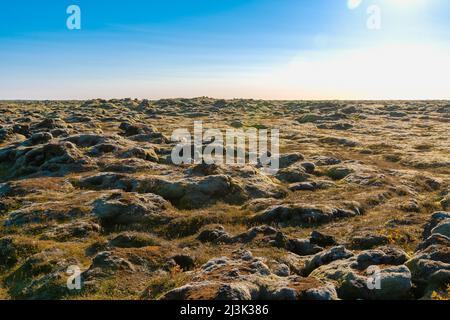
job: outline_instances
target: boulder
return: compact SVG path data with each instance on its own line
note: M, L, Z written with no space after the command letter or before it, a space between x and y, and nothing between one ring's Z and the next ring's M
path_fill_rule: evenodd
M146 233L132 232L123 232L113 237L109 242L109 246L123 248L138 248L158 245L155 238Z
M441 221L448 219L450 219L450 213L448 212L438 211L440 212L434 212L431 217L426 224L422 235L423 239L427 239L431 234L432 229L436 227Z
M286 168L290 166L299 161L303 161L304 160L304 156L302 154L298 153L289 153L291 154L286 154L280 155L279 160L279 168L281 169Z
M356 264L352 267L362 270L366 269L370 266L377 265L401 265L405 263L409 258L407 254L402 250L398 248L391 246L384 246L376 249L369 250L359 253L356 257Z
M126 191L131 191L136 183L137 183L131 176L124 174L108 172L101 173L84 177L74 181L72 183L81 188L87 189L100 190L107 190L120 189Z
M226 257L215 258L207 262L195 273L194 281L165 293L161 299L166 300L282 300L336 300L337 296L334 286L330 283L311 278L304 278L296 276L279 276L273 273L266 264L264 258L254 258L251 253L244 251L234 253L232 258Z
M221 201L232 204L240 204L248 198L248 194L236 180L227 175L212 175L207 177L194 178L182 180L170 181L160 178L156 178L145 179L138 182L134 190L138 192L145 193L151 192L159 195L168 200L177 207L185 209L194 209L204 207L212 204L218 201Z
M67 125L62 119L58 118L46 118L40 122L32 125L31 128L32 131L49 131L55 129L63 129L67 128Z
M342 180L353 172L353 169L341 166L330 167L326 172L327 176L328 176L334 180Z
M350 246L352 249L356 249L361 250L370 249L374 247L387 244L389 241L387 237L382 235L375 234L369 233L365 233L365 234L353 236L350 241Z
M174 263L180 267L183 271L187 271L192 270L195 266L195 258L190 255L184 254L178 254L169 258L169 259L174 261Z
M10 171L12 176L26 176L34 174L41 175L59 176L67 174L71 172L81 172L93 167L89 158L85 157L75 145L69 142L65 142L61 143L50 143L33 147L17 150L16 155L15 162Z
M45 232L41 237L42 239L47 240L52 240L64 242L64 241L81 240L85 239L89 237L97 234L101 231L101 227L97 224L89 221L77 221L75 222L58 225Z
M303 275L308 275L320 266L325 265L337 260L341 260L349 258L354 256L354 254L343 247L345 246L337 246L329 249L316 254L306 261L305 265L302 271Z
M82 273L81 276L84 282L90 282L94 280L99 277L103 277L113 275L118 271L122 271L126 272L131 273L135 272L135 266L131 262L115 253L111 251L102 251L93 258L92 263L88 270Z
M450 219L446 219L446 220L441 221L438 225L431 230L431 234L433 235L435 234L439 234L448 237L450 237Z
M304 171L306 170L301 166L294 166L286 168L277 171L276 175L275 175L278 180L289 183L302 182L309 180L312 177Z
M322 247L326 247L336 245L337 243L334 237L330 235L327 235L317 231L313 231L310 236L310 239L309 239L312 244L315 244Z
M450 237L448 237L448 221L450 221L450 213L444 212L434 212L426 224L423 233L424 240L418 245L413 257L405 263L412 273L412 279L416 287L416 295L420 297L430 298L434 290L443 289L448 285L450 270Z
M170 206L168 202L161 197L150 193L144 194L117 192L113 192L98 199L93 202L93 209L92 213L100 220L102 225L106 226L121 225L131 225L135 224L144 225L151 225L168 223L171 219L168 210Z
M156 153L153 149L145 149L137 147L134 147L123 152L120 156L120 157L125 158L136 158L154 162L158 162L159 159Z
M141 134L149 134L157 132L157 131L154 127L146 125L141 124L137 124L125 122L124 122L120 124L119 129L122 130L122 134L127 137L133 136Z
M317 278L335 283L338 297L345 300L355 300L359 299L370 300L388 300L407 299L411 298L411 291L412 287L411 274L407 267L403 265L395 266L386 266L372 267L362 270L357 270L351 267L354 263L353 259L339 260L320 267L312 272L311 275Z
M255 215L251 218L251 221L267 223L280 223L284 225L292 225L315 224L330 222L335 219L339 219L347 217L351 217L362 214L358 208L352 209L335 208L325 207L318 207L302 205L281 205L271 207L262 212Z
M201 233L197 236L197 240L198 240L205 243L208 242L217 244L222 243L231 243L232 241L232 236L228 233L225 230L223 226L217 226L213 228L207 228L200 232Z

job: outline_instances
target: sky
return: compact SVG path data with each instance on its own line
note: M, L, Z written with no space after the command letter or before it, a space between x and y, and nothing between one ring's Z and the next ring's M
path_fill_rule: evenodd
M151 99L206 96L222 98L291 99L450 99L450 1L444 0L131 0L125 1L87 0L2 1L0 8L0 100L21 99L147 98ZM65 23L70 15L66 11L70 5L78 5L81 11L81 30L70 30Z

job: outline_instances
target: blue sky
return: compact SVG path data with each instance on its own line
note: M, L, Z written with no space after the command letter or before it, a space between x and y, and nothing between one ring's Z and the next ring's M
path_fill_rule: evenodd
M38 0L1 3L0 11L0 99L71 99L125 97L149 98L207 96L230 98L235 97L277 99L317 99L450 98L450 89L447 80L450 62L450 2L443 0L354 0L359 6L351 10L346 0L131 0L124 1L87 0ZM81 30L68 30L66 26L66 8L74 3L81 8ZM369 30L366 26L367 10L372 4L381 7L381 30Z

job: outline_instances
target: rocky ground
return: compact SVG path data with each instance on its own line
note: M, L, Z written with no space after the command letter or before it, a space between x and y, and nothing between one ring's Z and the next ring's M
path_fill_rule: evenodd
M151 101L130 99L53 102L0 102L0 298L9 299L448 299L450 278L450 102L298 102L239 100L228 101L199 98ZM194 120L202 120L205 128L280 128L281 170L274 176L265 175L258 166L191 165L177 166L171 163L170 153L174 145L170 138L173 130L182 127L191 128ZM66 285L68 266L81 267L82 290L69 290ZM366 285L374 266L378 267L379 289L372 290Z

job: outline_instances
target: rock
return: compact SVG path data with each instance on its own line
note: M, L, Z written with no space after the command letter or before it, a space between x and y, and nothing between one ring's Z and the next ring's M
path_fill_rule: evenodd
M425 181L424 181L428 188L435 191L440 189L442 186L442 180L434 178L435 177L429 177L425 178Z
M289 190L294 191L313 191L317 190L330 188L336 186L333 182L327 181L323 181L317 180L319 181L303 182L291 184L289 187Z
M303 270L303 275L309 275L313 271L319 267L330 263L334 261L339 260L346 259L355 255L343 246L337 246L321 252L314 255L311 259L307 261Z
M129 261L125 259L110 251L104 251L99 253L93 258L92 263L89 269L82 273L82 279L85 281L90 281L96 278L96 277L100 277L114 274L118 271L135 272L135 266Z
M321 247L311 243L308 239L289 239L286 245L286 249L300 256L303 256L312 255L322 251L324 249Z
M447 237L450 237L450 219L446 219L446 220L441 221L438 225L431 230L431 233L432 235L437 234L443 235Z
M98 163L102 172L121 173L126 173L130 174L149 171L150 170L164 170L164 165L158 165L155 163L140 159L134 158L129 158L127 159L118 159L112 162L108 161ZM130 184L130 189L134 181L129 180Z
M119 151L121 149L120 148L117 144L109 143L101 143L92 147L88 154L93 157L97 157L110 153L114 153Z
M201 180L188 185L183 196L179 201L181 207L188 208L192 208L201 207L203 203L208 203L210 198L227 198L226 202L232 202L240 203L245 196L243 195L243 191L240 187L231 177L224 175L217 175L215 176L208 176Z
M433 234L428 238L422 242L417 246L416 251L421 251L432 245L439 245L450 246L450 237L445 236L438 233L434 234Z
M317 156L312 158L315 159L315 165L318 166L327 166L336 165L341 163L341 160L338 159L334 157L321 156Z
M304 278L296 276L278 276L270 271L262 258L255 258L249 253L244 251L239 253L235 253L233 258L224 257L212 259L202 266L196 273L194 277L194 281L185 285L167 292L162 298L164 300L245 300L332 300L337 299L337 295L333 285L313 278Z
M448 219L450 219L450 213L446 212L434 212L431 217L427 223L424 228L424 230L422 235L423 239L427 239L431 234L432 229L436 227L441 221Z
M368 233L365 234L352 237L350 244L351 248L360 250L369 249L378 246L387 244L389 241L387 237L386 236Z
M302 116L301 118L297 119L298 122L302 124L307 123L315 123L323 119L320 115L311 113L310 113Z
M336 286L336 290L339 298L346 300L354 300L358 299L371 300L388 300L407 299L411 297L411 291L412 287L411 278L411 274L407 267L403 265L397 266L382 266L376 267L372 266L366 269L357 270L352 267L354 264L354 258L343 260L338 260L322 266L313 271L310 275L326 281L332 281Z
M102 225L106 226L117 225L131 225L136 224L147 225L151 225L168 223L171 219L167 211L170 205L161 197L150 193L146 194L128 193L117 192L117 193L108 194L101 198L94 201L92 213L100 220Z
M314 163L310 162L302 162L300 165L304 168L305 172L309 174L313 174L315 171L315 167L316 167Z
M159 178L155 178L139 181L135 189L137 191L143 193L151 192L157 194L170 201L176 206L185 209L194 209L204 207L220 200L232 204L240 204L249 197L244 190L236 180L226 175L213 175L194 179L174 181L169 181Z
M26 145L33 145L44 144L48 142L53 139L53 135L51 133L47 132L40 132L38 133L34 133L28 140L23 143Z
M267 236L273 236L277 234L278 230L272 227L265 225L261 226L259 226L251 228L247 231L231 238L231 242L238 243L247 243L253 241L258 235Z
M159 245L154 238L148 234L144 233L134 232L124 232L119 234L113 238L109 241L109 245L113 247L126 248L138 248Z
M341 137L333 137L329 136L331 137L326 137L322 138L319 140L321 143L325 143L330 144L339 145L347 147L355 147L359 145L360 145L360 143L356 141Z
M161 299L164 300L213 300L211 299L220 300L252 300L252 291L257 290L256 286L248 286L231 284L210 282L211 281L204 281L190 284L174 289L166 293Z
M67 141L72 143L76 145L77 147L82 148L88 148L96 146L100 144L110 143L114 143L118 144L113 140L117 140L117 138L111 138L107 136L96 134L76 134L78 135L73 135L64 139L63 141Z
M76 185L81 188L99 190L109 190L118 189L126 191L130 191L133 189L133 185L136 183L129 175L115 173L105 172L106 173L101 173L90 176L84 177L78 180L73 182Z
M370 266L377 265L401 265L405 263L408 259L408 255L401 249L389 246L383 246L375 249L364 251L360 253L356 256L356 264L352 267L362 270L366 269Z
M390 117L395 118L403 118L408 116L408 114L404 112L400 111L391 111L389 114Z
M312 243L307 239L298 239L289 237L278 230L272 227L265 225L251 228L247 231L237 235L233 236L228 233L220 226L204 230L198 235L197 239L203 242L211 242L216 244L223 243L227 244L242 243L247 243L258 240L279 248L282 248L301 256L314 254L324 249Z
M347 114L352 114L357 112L357 110L355 106L348 106L344 108L341 111L342 113Z
M12 128L14 133L22 135L26 137L29 137L31 134L30 130L30 126L27 124L14 124Z
M176 265L178 265L184 271L192 270L195 266L195 260L192 256L184 254L180 254L170 257L170 259L174 261Z
M157 130L153 127L145 125L139 124L133 124L125 122L123 122L122 124L121 122L119 129L123 131L123 135L127 137L133 136L141 134L149 134L157 132Z
M23 142L26 138L25 136L15 133L11 127L7 127L5 128L0 128L0 143L18 143Z
M289 183L302 182L309 180L312 177L304 171L306 170L301 166L298 166L296 167L290 167L283 169L279 170L276 175L276 178L280 180L281 181Z
M331 130L349 130L353 128L353 126L351 123L343 122L339 122L335 123L329 123L331 124L326 123L320 124L316 126L320 129Z
M283 205L271 207L264 211L253 216L251 220L255 222L270 223L281 223L285 225L292 225L313 224L330 222L331 220L355 216L361 214L361 211L357 208L352 210L336 208L307 206L299 205Z
M319 246L324 247L333 246L337 244L337 243L334 237L330 235L326 235L317 231L313 231L310 236L310 242Z
M317 300L321 301L338 300L338 296L336 290L336 289L333 284L328 284L326 285L318 288L314 288L306 290L303 295L303 297L307 300Z
M425 298L430 298L432 291L438 288L442 288L448 284L448 274L450 274L450 238L446 235L448 227L449 213L445 212L435 212L431 217L425 226L423 234L424 238L427 237L423 242L419 244L413 257L405 263L412 273L412 279L416 287L416 294Z
M72 240L77 239L79 240L87 238L93 235L97 234L101 231L101 227L97 224L92 222L84 221L75 222L66 224L58 225L45 232L41 237L42 239L47 240L54 240L63 242Z
M197 241L198 240L202 242L209 242L217 244L222 243L231 243L232 239L231 240L231 235L224 230L223 226L218 226L212 229L206 229L201 232L197 237Z
M154 150L150 149L145 149L137 147L124 151L121 155L122 158L136 158L143 159L148 161L157 162L160 160Z
M47 118L42 121L36 124L32 125L31 130L34 131L39 131L57 129L59 128L62 129L68 128L67 127L66 123L62 120L58 118Z
M407 212L420 212L420 208L418 203L417 200L413 199L412 199L400 204L399 208L404 211Z
M12 176L21 176L35 174L43 174L56 176L65 175L70 172L80 172L92 167L89 160L70 142L66 142L64 143L51 143L37 146L37 147L25 149L17 153L14 166L10 170Z
M301 182L299 183L295 183L290 185L289 188L290 191L312 191L316 190L315 185L311 182Z
M406 264L410 269L413 274L413 277L419 282L422 280L426 281L430 275L439 270L450 270L450 263L448 257L449 253L449 249L440 245L432 245L421 251L416 253L414 257L407 262Z
M274 270L274 274L281 277L288 277L290 274L290 267L285 264L280 264L276 266Z
M353 172L354 171L350 168L340 166L338 167L333 167L329 168L326 172L326 175L330 177L331 179L336 180L342 180Z
M50 131L49 133L55 138L60 137L66 137L70 135L70 130L66 129L59 128L51 130Z
M428 278L428 280L426 286L424 290L424 294L423 298L426 299L431 299L434 292L444 291L447 290L448 292L448 286L450 282L450 270L439 270L435 272Z
M138 142L146 142L156 144L163 144L170 143L170 139L162 133L158 132L152 132L154 133L140 134L133 135L131 136L127 136L127 139L130 140Z
M187 173L191 175L205 176L216 175L224 174L225 172L224 167L216 164L212 164L200 163L202 164L195 165L193 168L189 169Z
M231 127L235 128L239 129L237 128L241 128L243 127L243 123L241 121L237 120L236 121L232 121L230 124Z
M304 160L304 156L302 154L298 153L289 153L291 154L286 154L280 155L279 160L279 168L281 169L286 168L299 161L303 161Z

